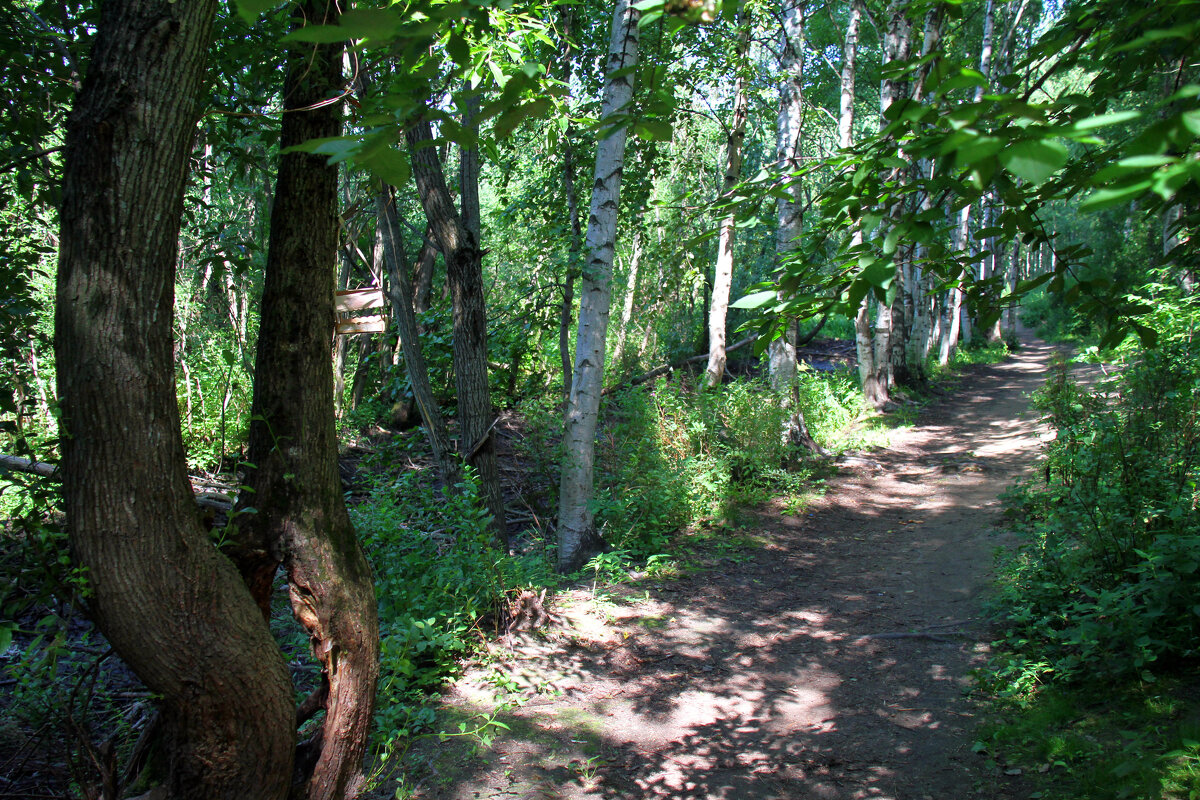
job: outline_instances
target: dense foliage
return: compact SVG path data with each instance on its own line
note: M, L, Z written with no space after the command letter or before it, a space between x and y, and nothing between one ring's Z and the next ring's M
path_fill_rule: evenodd
M282 99L277 70L286 46L348 41L344 135L299 146L340 165L340 250L331 288L381 287L392 329L378 336L337 337L331 349L342 441L371 443L349 495L356 529L376 573L382 641L379 738L385 749L432 724L424 703L486 634L502 629L512 592L578 579L553 574L564 405L569 383L592 171L598 144L620 126L630 129L614 245L604 396L595 443L594 521L605 545L584 573L619 580L632 566L681 554L678 532L722 524L740 506L783 495L796 505L817 488L821 466L786 433L800 417L818 444L834 451L870 443L851 426L867 414L860 374L806 370L780 388L769 348L832 314L825 335L858 339L860 360L880 351L886 395L901 399L957 359L999 357L1016 338L1016 304L1040 334L1072 339L1112 374L1087 384L1062 367L1036 401L1055 431L1042 475L1012 495L1025 546L1007 567L997 610L1006 638L996 684L1027 694L1048 679L1157 679L1195 661L1200 633L1200 532L1197 521L1200 375L1195 328L1200 125L1196 3L1048 2L643 2L633 103L600 119L611 8L600 4L447 0L355 5L334 25L287 31L288 10L266 0L244 0L218 13L203 107L190 160L173 309L175 385L186 460L216 544L225 545L224 508L243 487ZM0 310L0 454L55 463L60 455L52 336L64 126L97 30L99 3L20 0L0 9ZM130 679L70 648L103 647L85 624L87 573L68 553L56 482L7 471L0 474L0 651L18 682L11 710L26 723L67 704L75 683L104 675L94 698L113 717L105 682ZM489 409L513 419L508 494L512 548L497 544L472 471L436 477L433 423L445 424L461 462L473 455L456 389L455 323L463 318L413 173L406 132L427 122L444 180L465 221L467 196L477 190ZM710 348L718 225L733 213L731 342L753 329L763 336L735 358L722 385L702 390L691 365ZM397 331L400 305L412 306L424 368L412 362ZM739 99L747 110L737 175L724 175ZM393 199L397 240L390 255L380 194ZM290 657L304 663L305 642L276 620ZM417 400L420 380L429 383L431 402Z

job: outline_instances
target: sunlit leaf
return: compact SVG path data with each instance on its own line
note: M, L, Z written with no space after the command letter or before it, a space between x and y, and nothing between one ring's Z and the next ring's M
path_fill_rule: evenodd
M1060 142L1049 140L1030 139L1018 142L1004 149L999 155L1000 162L1010 173L1034 185L1040 184L1065 165L1069 156L1066 146Z

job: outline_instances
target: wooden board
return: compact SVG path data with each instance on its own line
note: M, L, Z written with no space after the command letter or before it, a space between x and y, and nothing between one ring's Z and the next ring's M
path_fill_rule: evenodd
M337 320L336 334L340 335L383 332L387 330L387 318L383 316L363 316Z
M335 293L335 308L338 313L344 313L366 309L381 308L385 305L382 289L378 288L367 288L363 289L339 291Z

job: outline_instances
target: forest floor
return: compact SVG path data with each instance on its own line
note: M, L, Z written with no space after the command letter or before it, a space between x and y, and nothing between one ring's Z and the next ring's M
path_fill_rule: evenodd
M781 503L748 511L734 527L695 534L706 563L676 576L645 577L613 587L580 586L555 598L549 628L500 640L443 699L441 725L452 731L490 717L508 727L487 742L468 736L417 740L396 766L407 783L387 785L379 796L472 800L478 798L592 800L645 797L942 800L950 798L1026 798L1030 793L1019 770L995 762L973 745L980 706L970 695L972 670L985 664L990 636L981 606L991 583L995 549L1013 544L1003 532L1000 494L1030 466L1043 434L1028 397L1045 379L1053 347L1029 340L1005 363L970 368L947 396L924 408L914 427L896 430L890 448L844 459L822 496L803 507Z

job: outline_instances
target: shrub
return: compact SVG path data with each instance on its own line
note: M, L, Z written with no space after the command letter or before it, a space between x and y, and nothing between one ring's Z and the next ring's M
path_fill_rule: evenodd
M403 735L432 720L421 707L425 697L438 688L455 669L460 657L477 643L479 623L496 610L507 589L525 584L536 572L527 568L525 563L494 548L486 513L480 502L475 481L468 476L460 486L435 489L412 472L406 472L376 487L367 501L351 508L351 516L374 570L380 613L381 669L376 726L388 736Z
M1058 364L1051 379L1034 400L1058 434L1046 451L1043 488L1028 484L1013 495L1027 543L1008 564L998 607L1008 622L1007 639L1025 658L1044 663L1043 671L1066 679L1083 674L1137 675L1151 680L1155 663L1200 656L1200 514L1197 510L1200 449L1200 367L1192 338L1183 338L1141 354L1101 392L1087 391L1070 378L1065 364Z

